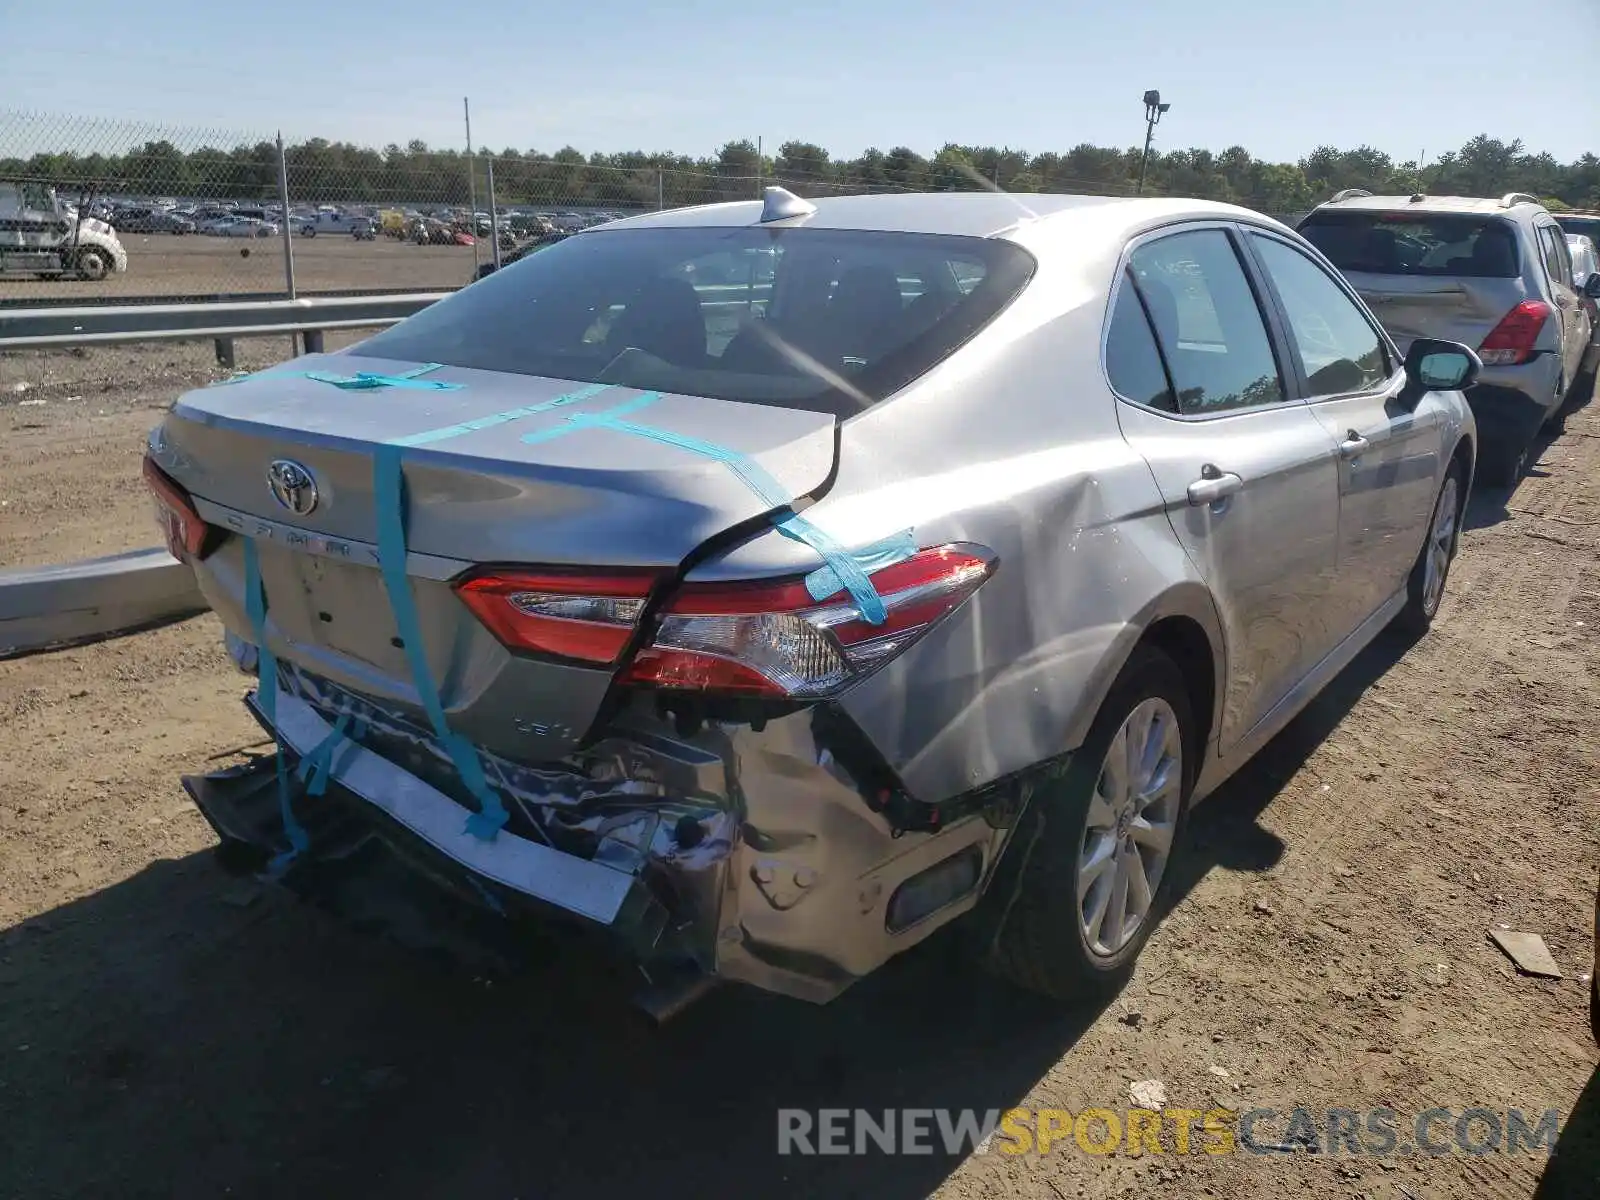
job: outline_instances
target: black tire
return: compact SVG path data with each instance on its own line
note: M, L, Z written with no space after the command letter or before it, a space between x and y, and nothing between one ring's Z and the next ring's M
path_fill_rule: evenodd
M1526 468L1531 441L1523 434L1513 434L1504 439L1495 437L1488 438L1479 454L1479 477L1483 483L1495 487L1512 488L1519 482Z
M76 270L81 279L91 281L102 281L110 272L111 264L104 252L94 247L79 249L75 262Z
M980 959L991 972L1028 991L1058 1000L1098 999L1114 994L1125 984L1162 908L1182 844L1198 759L1199 738L1182 674L1170 658L1151 647L1139 646L1111 688L1083 744L1060 775L1041 781L1015 829L974 924ZM1087 945L1078 912L1078 870L1089 808L1111 740L1134 709L1151 697L1164 700L1177 718L1182 757L1176 826L1166 865L1147 917L1127 944L1111 956L1096 955Z
M1565 379L1560 379L1556 388L1556 405L1541 424L1541 431L1559 435L1564 431L1567 403L1571 389Z
M1591 1028L1596 1045L1600 1047L1600 976L1591 976L1590 1014Z
M1393 623L1399 630L1419 636L1428 632L1448 584L1448 573L1458 549L1466 495L1463 469L1458 461L1452 461L1429 516L1428 531L1407 581L1407 602ZM1430 603L1426 595L1426 577L1428 556L1433 544L1441 507L1453 481L1455 485L1454 501L1456 512L1449 553L1437 594Z

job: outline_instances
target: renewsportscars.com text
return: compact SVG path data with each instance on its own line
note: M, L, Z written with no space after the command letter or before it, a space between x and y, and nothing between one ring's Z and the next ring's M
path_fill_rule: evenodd
M1428 1108L1408 1117L1393 1109L1295 1108L1283 1110L1260 1107L1242 1110L1166 1108L1162 1110L1087 1108L1075 1113L1065 1109L861 1109L778 1109L778 1153L785 1155L958 1155L996 1153L1017 1155L1075 1152L1093 1155L1174 1153L1283 1155L1297 1152L1395 1157L1547 1152L1555 1146L1562 1115L1554 1108L1527 1115L1521 1110Z

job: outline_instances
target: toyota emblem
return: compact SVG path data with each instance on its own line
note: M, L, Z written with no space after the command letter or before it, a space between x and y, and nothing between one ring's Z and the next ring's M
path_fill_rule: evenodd
M315 480L307 468L292 460L280 459L270 463L267 470L268 484L273 495L282 506L298 516L306 516L317 507L319 496Z

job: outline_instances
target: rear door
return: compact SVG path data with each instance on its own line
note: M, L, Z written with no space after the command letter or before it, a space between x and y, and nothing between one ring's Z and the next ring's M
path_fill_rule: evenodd
M1108 378L1123 401L1118 412L1126 440L1149 462L1175 532L1211 588L1225 632L1228 675L1219 732L1223 752L1241 740L1333 646L1339 636L1327 613L1337 554L1338 474L1333 440L1304 404L1294 397L1268 334L1268 321L1239 256L1237 234L1224 225L1206 223L1153 234L1133 244L1114 299L1107 345Z
M1578 374L1588 341L1587 316L1582 307L1580 294L1573 284L1572 262L1563 231L1552 221L1538 223L1537 228L1546 276L1560 323L1561 353L1563 364L1563 378L1570 383Z
M1426 399L1412 411L1396 402L1406 378L1388 343L1341 282L1301 248L1267 230L1249 229L1246 239L1281 313L1295 375L1311 411L1339 447L1339 548L1329 607L1339 629L1350 634L1404 586L1432 513L1435 483L1440 469L1442 410Z

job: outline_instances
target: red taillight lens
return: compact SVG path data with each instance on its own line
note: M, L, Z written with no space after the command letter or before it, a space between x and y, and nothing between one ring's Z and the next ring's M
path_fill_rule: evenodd
M202 558L205 552L209 528L196 511L186 490L159 469L147 455L143 461L143 476L155 499L157 520L164 534L169 552L180 561Z
M1551 306L1541 301L1525 301L1515 305L1481 343L1478 354L1485 365L1519 365L1530 361L1536 353L1535 342L1551 314Z
M656 574L620 573L601 575L571 575L488 570L456 583L456 593L472 612L506 647L558 656L599 665L614 665L632 637Z
M651 644L639 652L622 679L663 688L701 690L780 699L818 699L834 695L895 657L965 602L994 570L994 556L978 546L948 545L922 551L906 561L877 571L870 577L887 610L887 621L877 626L865 621L845 591L817 603L800 580L685 586L668 603Z

